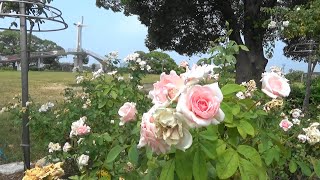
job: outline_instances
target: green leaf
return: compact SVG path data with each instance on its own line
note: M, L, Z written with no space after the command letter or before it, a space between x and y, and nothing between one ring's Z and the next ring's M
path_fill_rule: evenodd
M237 151L245 157L256 165L261 166L262 166L262 161L260 155L256 149L250 146L246 145L240 145L237 147Z
M226 143L222 140L219 139L217 142L216 149L217 155L219 156L225 152L226 148Z
M179 178L179 179L184 180L191 180L192 178L192 163L193 163L191 154L186 152L180 151L182 150L177 150L175 156L175 170ZM187 162L189 163L186 163Z
M239 45L240 48L245 51L249 51L249 49L244 45Z
M109 152L107 156L106 163L110 163L114 161L123 149L121 146L117 145L116 146L112 148Z
M237 126L239 132L239 128L240 129L245 132L245 133L250 135L253 136L254 136L254 129L252 125L248 122L244 120L240 120Z
M315 159L313 165L314 169L314 170L317 176L320 178L320 160L316 159L316 161Z
M277 153L279 157L279 152L277 151L275 147L273 147L265 151L265 157L264 155L265 161L265 163L269 166L273 161L277 155Z
M114 99L116 99L118 96L117 92L113 90L110 92L111 97Z
M98 107L99 109L105 106L107 101L100 101L98 105Z
M202 137L204 139L211 141L216 141L218 138L217 133L217 129L209 128L207 130L200 132L200 137Z
M112 138L107 132L102 135L103 140L108 141L106 142L111 142L112 140Z
M301 169L302 173L307 176L310 176L311 175L311 171L309 166L304 162L300 161L295 162L298 164Z
M249 161L245 159L241 158L238 159L240 159L239 162L239 168L241 176L241 179L243 180L247 180L258 179L257 168Z
M220 155L217 162L216 167L217 174L220 179L226 179L232 176L236 171L239 165L239 157L236 151L232 149L227 149L224 153Z
M291 159L290 163L289 164L289 171L292 173L296 172L297 168L297 165L294 160Z
M221 88L221 90L224 96L227 95L241 91L245 91L245 87L237 84L227 84Z
M224 102L223 101L220 105L220 107L225 114L225 117L224 122L227 123L232 124L233 122L233 118L232 109L229 105Z
M128 157L130 162L136 165L138 164L138 159L139 155L138 153L137 144L136 146L135 144L131 146L128 152Z
M205 158L199 149L198 149L195 154L193 162L193 175L195 180L206 180L208 175L207 166L206 167L206 162Z
M237 104L235 104L232 108L232 113L233 115L237 115L240 111L240 106Z
M160 180L174 180L174 173L175 167L175 163L173 159L172 159L168 161L167 161L163 168L162 169L160 176Z
M201 141L200 144L201 149L209 158L213 159L217 158L215 157L217 156L215 143L214 143L210 141Z

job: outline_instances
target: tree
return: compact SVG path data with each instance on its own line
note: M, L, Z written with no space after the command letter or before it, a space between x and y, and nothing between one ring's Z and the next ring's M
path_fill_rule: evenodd
M320 51L319 47L320 39L320 0L311 0L305 5L293 8L293 9L274 8L271 12L277 17L276 19L280 25L284 26L280 32L281 37L288 45L284 48L284 52L287 57L290 57L294 60L299 61L303 61L308 63L308 68L306 82L306 92L305 97L303 103L303 110L306 111L308 110L310 95L311 97L311 77L318 62L319 64Z
M152 69L152 73L159 74L163 73L161 72L170 73L170 70L174 70L179 72L180 69L173 59L167 54L163 52L156 51L152 51L148 53L146 53L142 51L138 51L135 53L137 53L141 56L139 56L141 59L146 61L148 65L150 65Z
M165 0L152 1L148 0L128 0L119 2L112 0L96 0L96 6L117 11L123 11L125 15L138 15L140 22L148 27L148 35L146 41L147 47L151 50L159 48L163 50L174 50L179 53L191 55L200 52L206 52L210 46L210 42L222 35L226 32L225 21L230 22L230 27L233 31L229 38L240 45L245 45L251 50L248 52L242 51L237 55L236 72L236 82L239 83L253 79L259 81L267 63L263 50L264 43L268 40L268 31L264 24L266 20L270 19L270 14L263 12L262 8L268 8L278 6L291 6L307 2L302 0L293 0L284 2L275 0L246 0L242 1L228 0L177 0L173 1Z
M1 55L10 55L19 54L20 52L20 47L19 36L20 38L19 32L15 31L6 30L0 32L0 49ZM55 43L55 42L48 40L43 40L38 37L34 35L32 35L30 47L30 51L33 52L44 52L58 50L63 50L63 48ZM56 57L49 57L42 60L44 60L44 64L49 64L56 63L57 59ZM36 59L32 59L28 62L34 61Z
M97 66L94 62L91 66L92 73L93 72L94 72Z

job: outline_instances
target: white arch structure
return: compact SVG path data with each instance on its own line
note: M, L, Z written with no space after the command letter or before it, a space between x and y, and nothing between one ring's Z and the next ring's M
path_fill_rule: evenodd
M95 53L89 50L83 49L81 51L77 51L77 49L68 49L65 51L66 50L62 50L43 52L33 52L30 54L30 58L39 58L54 57L72 55L76 56L83 55L85 56L88 55L95 59L101 64L103 69L105 69L105 67L107 64L106 58ZM0 56L0 63L16 62L20 62L21 58L22 57L18 54L14 55L2 56ZM78 64L74 63L74 67L80 68L76 66L78 66L78 65L82 66L82 62L81 64ZM81 67L80 67L81 69L83 68Z

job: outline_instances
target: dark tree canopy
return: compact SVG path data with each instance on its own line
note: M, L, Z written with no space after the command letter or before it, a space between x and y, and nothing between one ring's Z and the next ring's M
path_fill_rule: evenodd
M19 54L20 52L20 43L19 39L20 35L18 31L14 31L6 30L4 31L0 31L0 55L10 55ZM44 52L58 50L63 50L63 48L52 41L44 39L40 39L40 38L34 35L32 35L30 48L30 52ZM50 57L44 59L45 64L50 64L57 58L50 58Z
M268 30L264 22L270 19L270 15L261 10L264 8L271 8L277 6L284 6L291 7L297 4L304 3L308 1L296 0L289 0L278 2L275 0L244 0L240 1L230 0L173 0L124 0L120 2L113 0L96 0L97 7L102 7L116 11L122 11L126 15L137 15L142 24L148 26L148 35L146 39L146 45L151 50L159 48L163 50L173 50L181 54L187 54L189 55L200 52L206 52L210 45L210 41L214 40L226 32L225 22L228 21L233 32L229 38L233 40L237 43L246 45L251 50L248 52L241 51L237 58L236 71L237 69L237 82L247 81L251 79L259 80L267 62L263 52L263 45L268 39Z

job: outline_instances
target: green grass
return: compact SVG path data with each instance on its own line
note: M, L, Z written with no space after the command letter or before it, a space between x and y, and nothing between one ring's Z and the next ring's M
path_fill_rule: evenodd
M75 78L76 74L69 72L35 72L31 71L29 74L29 93L34 102L43 103L49 101L59 101L63 99L63 93L65 88L72 86L76 86L75 82ZM0 149L6 157L6 160L2 157L0 152L0 164L18 161L22 161L23 159L21 148L20 146L21 142L21 124L15 124L10 114L4 113L0 115ZM20 72L14 71L0 71L0 109L6 104L10 102L16 102L12 97L21 93L21 77ZM31 139L31 158L33 161L43 157L48 149L41 149L32 143L35 142ZM152 87L152 83L159 80L159 75L147 75L142 81L148 88Z
M62 98L61 94L66 87L75 84L75 74L70 72L34 72L30 71L29 74L29 93L33 100L40 102L44 102L49 100L53 101L54 100L58 100ZM0 95L1 93L0 100L0 107L9 102L12 102L12 98L16 95L21 94L21 77L20 72L16 71L0 71Z

